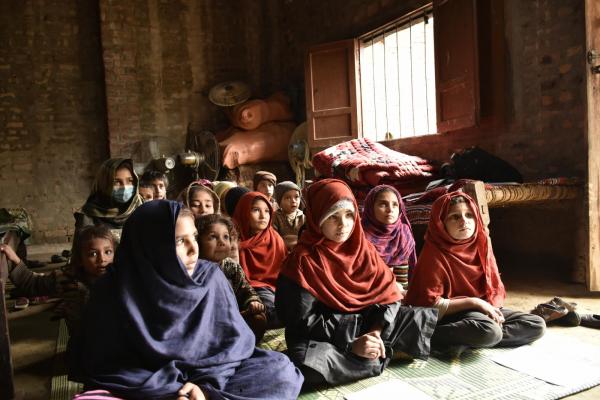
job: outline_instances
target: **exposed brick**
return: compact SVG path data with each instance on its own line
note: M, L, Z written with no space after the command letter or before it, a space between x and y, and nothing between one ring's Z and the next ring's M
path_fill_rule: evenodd
M98 133L104 125L104 105L100 49L98 26L98 11L93 2L39 0L35 2L0 2L0 23L3 27L3 42L8 44L0 47L0 120L5 122L0 123L0 151L2 207L25 207L33 218L33 242L51 242L66 241L66 227L73 227L72 209L81 206L88 194L93 172L106 156L105 145L90 146L90 137L106 142L106 132Z

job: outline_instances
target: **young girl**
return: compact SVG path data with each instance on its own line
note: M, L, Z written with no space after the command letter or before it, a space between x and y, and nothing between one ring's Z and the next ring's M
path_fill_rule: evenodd
M406 211L399 192L393 187L386 185L379 185L372 189L368 194L365 200L361 222L367 239L373 244L384 261L393 271L397 281L405 290L408 285L408 276L416 264L416 258L415 243L410 223L407 218Z
M193 213L176 202L158 200L146 203L135 211L125 225L114 265L96 284L84 316L84 333L81 345L80 369L86 390L106 390L123 398L166 399L296 399L303 378L284 354L255 348L255 338L240 314L229 283L216 263L199 259Z
M218 263L226 277L229 281L236 297L238 306L242 315L255 334L257 343L261 340L266 328L266 321L265 308L257 294L248 282L243 270L238 261L230 257L232 250L232 244L237 238L233 222L227 217L216 214L210 214L196 218L196 227L198 231L199 254L200 258ZM237 251L237 244L234 249Z
M122 226L130 215L143 201L138 192L138 179L133 169L133 163L131 159L113 158L105 161L100 167L93 184L91 193L86 202L74 215L76 221L75 228L75 233L84 226L95 225L102 223L109 226L118 240Z
M185 205L191 209L195 217L197 218L204 215L219 213L220 209L220 200L216 193L209 188L198 181L190 183L187 188L182 191L178 197L178 200L182 201Z
M502 308L506 293L498 269L489 238L485 230L477 207L469 196L460 192L451 192L437 199L433 204L424 246L414 270L406 298L406 303L419 306L433 306L438 308L440 318L432 340L432 346L455 357L467 347L517 346L529 343L541 337L545 329L544 320L538 316Z
M280 207L274 214L273 227L283 238L287 248L290 250L296 245L300 228L305 224L305 215L300 209L301 195L300 188L294 183L290 181L285 181L276 185L275 190L275 198Z
M256 291L266 308L267 314L268 327L273 328L279 326L279 322L274 307L275 283L287 251L283 240L270 224L273 212L267 197L258 192L248 192L241 197L235 209L233 218L238 227L241 239L239 244L240 262L251 285Z
M391 271L364 236L358 217L356 201L348 185L337 179L323 179L309 186L305 197L307 221L298 243L284 264L277 285L276 307L279 315L286 328L285 333L290 357L302 371L308 384L328 383L333 385L379 375L393 357L427 358L429 353L429 341L436 322L437 310L430 308L416 308L400 307L402 296Z
M112 263L115 247L115 240L110 230L104 225L92 226L81 228L75 239L73 247L74 252L70 263L62 270L53 271L48 274L41 274L30 271L14 252L10 246L0 245L0 251L5 253L12 264L10 272L10 278L13 283L28 296L60 296L61 301L55 310L57 316L64 317L70 336L74 337L78 335L80 328L82 312L89 295L90 288L97 278L104 274L108 266Z

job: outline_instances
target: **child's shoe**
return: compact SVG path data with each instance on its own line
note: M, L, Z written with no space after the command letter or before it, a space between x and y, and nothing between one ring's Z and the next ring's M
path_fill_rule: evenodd
M20 297L18 298L17 298L14 305L14 309L17 310L21 310L26 308L29 306L29 302L28 298L24 297Z

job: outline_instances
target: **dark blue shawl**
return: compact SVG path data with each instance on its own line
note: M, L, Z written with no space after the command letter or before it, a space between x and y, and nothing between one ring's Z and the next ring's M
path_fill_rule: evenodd
M241 316L230 285L216 263L199 260L192 277L188 275L175 250L175 223L181 207L179 203L167 201L152 201L137 208L125 224L113 268L99 279L91 296L85 316L80 361L83 380L87 387L105 389L128 398L172 398L185 382L191 381L199 385L220 390L242 361L253 355L255 338Z

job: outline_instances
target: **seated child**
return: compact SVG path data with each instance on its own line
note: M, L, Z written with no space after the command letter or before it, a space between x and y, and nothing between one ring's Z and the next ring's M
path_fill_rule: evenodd
M150 399L296 399L304 378L284 354L255 348L255 337L241 316L229 283L216 263L198 259L198 247L193 214L179 203L168 201L152 201L141 206L126 223L114 265L96 284L84 316L79 369L86 390L106 390L116 396L127 398Z
M484 228L478 208L469 196L460 192L451 192L437 199L433 204L424 246L412 275L406 298L406 304L418 306L433 306L438 308L440 318L432 339L432 346L442 352L455 356L468 347L508 347L524 345L541 337L545 330L544 320L538 316L502 308L506 293L498 269L489 238Z
M196 218L203 215L219 213L220 207L220 202L219 198L213 190L198 181L193 182L191 184L178 195L178 200L183 202L183 204L190 208Z
M150 201L154 199L154 187L149 183L142 181L140 181L139 189L139 193L142 198L144 202Z
M71 262L62 270L56 270L46 274L37 273L30 271L14 252L10 246L0 245L0 251L5 253L12 264L9 268L9 276L14 285L24 292L26 296L57 296L61 298L60 304L55 308L55 312L58 317L64 318L71 338L79 333L83 308L88 299L91 286L106 270L113 261L115 246L115 240L109 228L104 225L91 225L81 229L75 238Z
M266 328L266 321L265 308L257 294L248 282L239 262L229 257L232 251L232 240L237 240L237 234L230 218L217 214L210 214L196 218L196 227L198 231L199 258L218 263L231 285L237 300L238 306L242 315L255 334L257 343L262 339Z
M402 296L391 271L364 236L357 213L358 207L350 187L342 181L334 179L324 179L311 184L306 193L306 224L297 245L285 261L277 283L276 302L277 312L285 326L285 334L290 358L302 371L309 385L328 383L334 385L369 377L380 375L392 358L428 358L429 344L437 319L437 311L433 308L403 307L400 303Z
M144 184L144 186L151 185L154 191L153 198L161 200L163 199L167 199L167 190L169 183L167 175L162 172L158 171L145 171L140 179Z
M238 229L241 239L239 246L240 262L248 280L259 296L266 308L268 328L280 327L274 307L275 285L282 263L287 253L283 240L273 228L271 223L273 211L267 197L258 192L248 192L241 197L235 209L233 217Z
M287 248L290 250L297 244L299 230L305 224L305 216L300 208L301 198L301 190L296 184L290 181L285 181L276 185L275 190L275 197L276 201L280 207L274 214L273 223L273 227L283 238Z
M133 169L133 163L131 159L113 158L105 161L100 167L93 184L91 193L86 202L74 215L76 221L75 226L75 236L83 226L105 224L110 228L117 241L120 237L121 228L129 216L143 201L138 192L138 179Z
M274 192L275 185L277 184L277 180L276 176L272 173L267 171L257 171L253 178L253 186L254 190L261 193L265 195L270 203L274 211L278 210L278 205L276 201L273 196Z
M409 278L409 269L411 272L416 263L416 256L415 243L412 231L400 193L393 187L386 185L379 185L372 189L365 199L361 221L366 237L375 247L379 254L394 273L397 283L401 285L403 290L407 289Z

